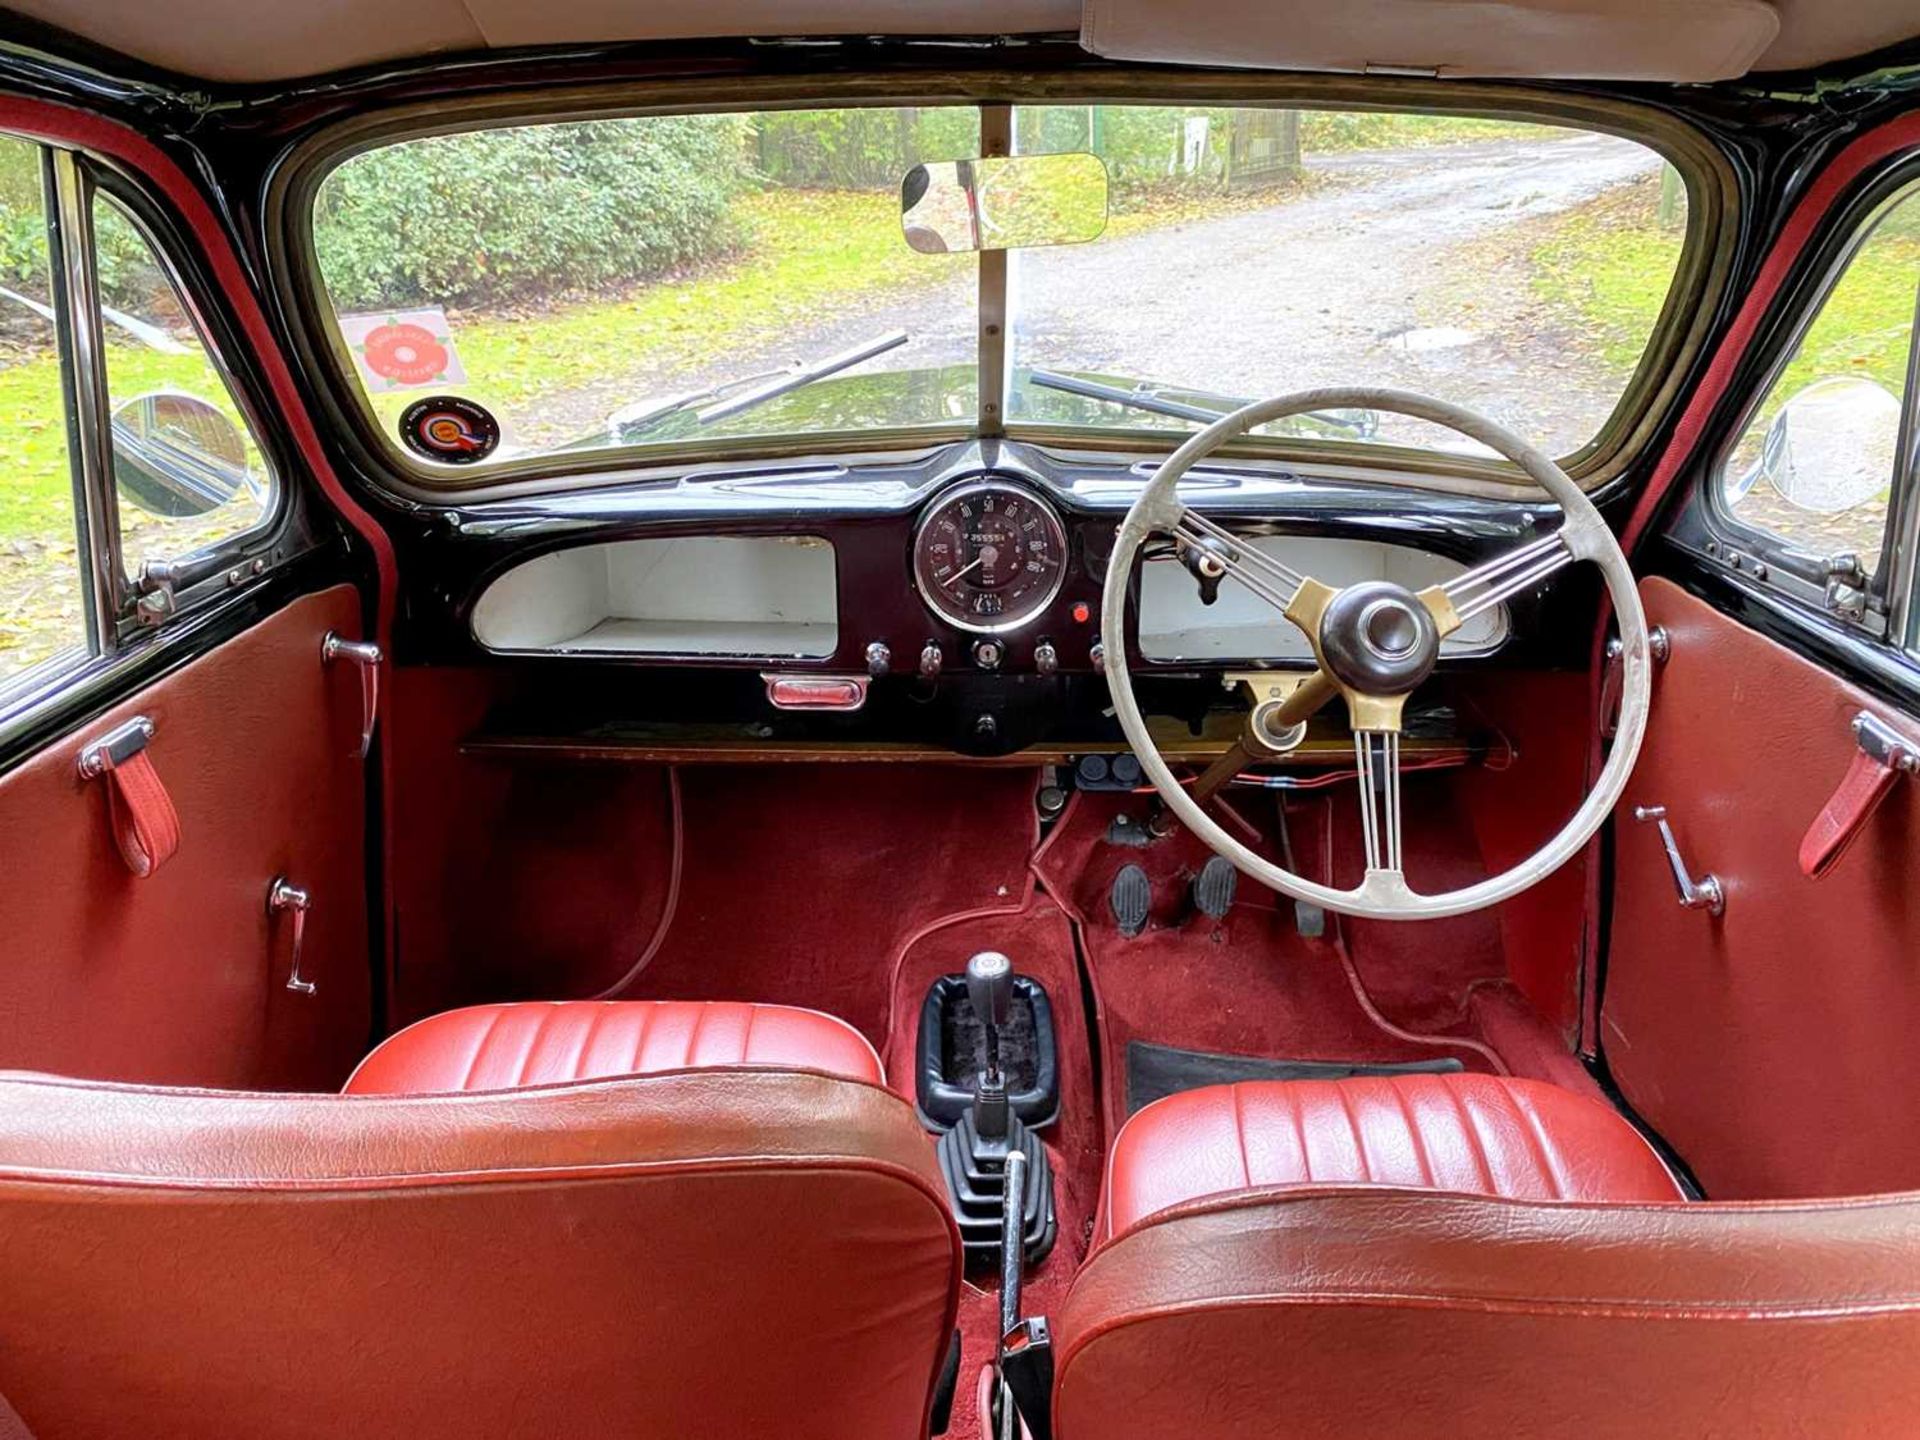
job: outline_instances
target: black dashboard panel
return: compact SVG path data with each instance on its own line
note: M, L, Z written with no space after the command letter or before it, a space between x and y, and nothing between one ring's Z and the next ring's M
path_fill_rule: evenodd
M421 509L402 574L429 578L406 595L397 642L402 663L469 663L492 659L472 636L473 609L488 585L516 564L567 547L662 535L820 536L833 543L837 565L838 637L831 654L776 662L781 670L865 674L873 644L886 645L894 674L911 674L928 644L940 647L943 673L1005 677L1095 673L1106 562L1116 525L1138 493L1152 462L1056 454L1019 444L975 440L903 458L700 467L681 475L554 495ZM1243 534L1367 540L1419 550L1468 565L1501 553L1558 521L1552 504L1458 496L1308 476L1280 466L1235 462L1197 467L1182 487L1188 502ZM1029 620L990 637L998 649L976 659L980 630L955 624L926 604L913 573L915 533L944 496L989 478L1037 492L1065 528L1065 552L1057 587ZM1576 568L1512 603L1505 641L1494 656L1450 664L1580 664L1586 658L1552 637L1586 633L1555 621L1556 612L1591 613L1593 587ZM768 669L767 657L567 655L514 660L528 665ZM1145 673L1203 672L1215 665L1144 661L1130 643L1130 662Z

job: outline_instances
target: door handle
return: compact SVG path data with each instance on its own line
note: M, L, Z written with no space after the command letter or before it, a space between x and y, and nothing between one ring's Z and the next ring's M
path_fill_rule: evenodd
M1724 914L1726 902L1724 887L1718 878L1709 871L1696 880L1692 876L1667 819L1667 811L1665 806L1639 806L1634 809L1635 821L1656 823L1677 890L1680 905L1687 909L1704 909L1716 917Z
M293 885L283 876L275 878L269 887L267 909L270 917L276 917L283 912L292 912L291 961L286 989L300 994L313 995L317 988L315 982L302 977L300 970L307 917L311 906L311 897L305 889Z
M322 652L323 663L330 664L337 660L347 660L359 667L362 692L362 725L359 755L363 760L369 755L377 717L379 690L379 669L384 657L380 646L374 642L350 640L330 630L323 639Z

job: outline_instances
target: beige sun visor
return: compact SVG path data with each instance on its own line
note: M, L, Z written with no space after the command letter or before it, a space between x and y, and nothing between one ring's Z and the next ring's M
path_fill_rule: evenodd
M1086 47L1111 59L1259 68L1358 72L1400 68L1458 76L1703 81L1822 65L1870 52L1920 34L1917 0L1376 0L1037 0L577 0L255 0L9 0L6 7L142 60L210 80L252 82L304 76L406 57L533 45L758 36L1081 34Z
M1343 0L1337 4L1235 0L1199 6L1186 0L1085 0L1081 43L1102 57L1208 65L1356 72L1406 71L1444 76L1525 77L1701 82L1739 77L1751 69L1780 33L1780 16L1767 0Z

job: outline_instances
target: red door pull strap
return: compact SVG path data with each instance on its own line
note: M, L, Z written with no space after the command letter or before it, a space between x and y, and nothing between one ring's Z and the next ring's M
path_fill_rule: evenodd
M1899 778L1920 769L1920 752L1900 734L1864 710L1856 716L1851 729L1859 745L1840 784L1811 825L1799 848L1799 866L1808 877L1818 878L1830 871L1864 830L1867 823Z
M175 807L146 749L156 728L148 717L138 716L82 748L78 773L85 779L107 779L109 816L119 851L134 876L145 877L155 873L177 850L182 833Z

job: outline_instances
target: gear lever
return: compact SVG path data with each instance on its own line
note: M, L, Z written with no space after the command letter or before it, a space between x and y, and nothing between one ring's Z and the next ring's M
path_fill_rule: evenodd
M1051 1169L1044 1147L1013 1111L1002 1051L1003 1032L1012 1020L1015 980L1011 959L1001 952L985 951L972 956L966 967L965 984L972 1010L981 1030L981 1067L976 1073L971 1107L940 1139L936 1152L968 1253L980 1259L1002 1259L1005 1214L1020 1216L1013 1251L1034 1262L1050 1249L1055 1232Z
M1001 1029L1011 1021L1013 990L1013 966L1004 953L987 951L976 954L969 960L965 974L970 1003L982 1030L984 1067L976 1079L974 1105L975 1126L982 1138L1001 1139L1007 1135L1010 1105L1001 1059Z

